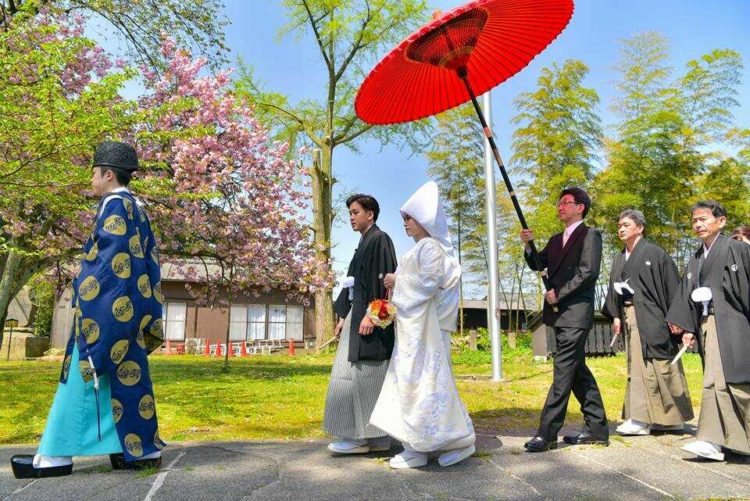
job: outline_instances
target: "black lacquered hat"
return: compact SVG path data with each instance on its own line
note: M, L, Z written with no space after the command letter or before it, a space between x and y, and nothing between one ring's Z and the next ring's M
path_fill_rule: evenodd
M121 142L105 141L98 146L95 152L93 160L93 166L118 168L130 172L132 172L138 169L138 160L136 151L131 145Z

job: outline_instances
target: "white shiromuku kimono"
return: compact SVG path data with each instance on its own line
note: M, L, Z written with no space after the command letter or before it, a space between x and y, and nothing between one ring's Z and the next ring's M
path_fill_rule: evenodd
M472 422L459 396L452 372L450 348L450 336L456 327L459 297L460 266L450 243L444 214L437 198L437 189L426 198L421 189L400 210L417 220L432 236L422 239L399 260L392 301L397 308L395 347L382 389L369 422L402 442L406 448L420 452L427 452L465 448L474 444L475 438Z

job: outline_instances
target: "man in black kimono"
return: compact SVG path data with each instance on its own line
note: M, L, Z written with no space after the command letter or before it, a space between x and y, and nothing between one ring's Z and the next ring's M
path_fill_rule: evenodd
M622 416L626 421L616 429L620 435L648 435L653 430L683 430L685 422L694 417L686 379L681 362L670 364L677 352L678 337L671 335L665 317L679 283L677 267L672 259L662 248L647 241L642 237L646 222L642 212L629 208L620 214L618 221L618 236L626 246L614 259L605 304L601 312L613 321L614 335L623 335L627 352L628 378Z
M601 395L594 377L585 363L585 343L593 323L595 285L599 275L602 249L601 233L596 229L587 227L583 222L591 205L590 197L584 190L575 187L562 190L557 206L559 220L566 226L565 231L554 235L540 253L541 268L536 264L529 254L528 242L534 238L531 230L521 230L521 239L527 246L525 257L530 268L536 271L545 270L553 287L546 292L543 313L544 323L554 329L557 348L554 358L553 382L543 409L537 435L524 445L529 452L540 452L557 447L557 434L563 425L571 390L579 402L584 416L584 427L581 434L563 437L565 442L573 445L584 444L599 444L608 445L609 430Z
M667 315L667 320L673 333L683 333L683 343L691 347L697 343L704 365L702 404L698 423L697 440L683 447L687 452L710 459L720 461L725 460L722 448L743 454L750 454L750 245L725 237L721 232L726 223L726 210L714 200L695 203L692 209L692 226L695 233L703 242L691 257L684 277Z
M375 224L380 210L377 201L369 195L355 194L347 199L352 230L359 232L362 236L349 267L343 289L334 304L334 310L339 318L335 333L340 338L327 395L324 419L324 429L330 434L339 438L328 445L329 451L340 454L359 454L390 449L390 438L381 430L368 423L382 386L395 341L393 324L384 329L375 326L365 314L371 300L386 298L387 291L383 282L384 275L395 272L397 264L395 250L390 237Z

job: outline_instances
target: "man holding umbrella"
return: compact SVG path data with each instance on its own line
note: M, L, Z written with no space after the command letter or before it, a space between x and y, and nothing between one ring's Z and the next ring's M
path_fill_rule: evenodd
M609 430L600 392L593 375L585 363L585 345L588 334L593 324L595 285L599 275L602 250L602 235L597 229L587 227L583 221L591 206L590 196L581 188L573 187L562 190L557 206L559 220L566 226L565 231L554 235L539 255L541 267L530 256L530 244L534 233L529 229L521 230L521 239L526 246L525 257L530 268L536 271L545 271L552 287L546 292L543 313L544 323L554 329L557 348L554 358L553 384L550 388L542 413L538 433L524 445L529 452L542 452L557 447L557 434L563 425L571 390L579 402L584 416L584 428L579 435L564 437L564 441L572 445L585 444L609 444Z

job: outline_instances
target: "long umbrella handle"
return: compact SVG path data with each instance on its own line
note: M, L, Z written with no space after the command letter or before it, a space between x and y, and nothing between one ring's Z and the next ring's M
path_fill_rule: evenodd
M494 139L491 129L487 123L483 113L467 77L468 75L466 68L459 68L457 73L465 85L483 129L484 134L488 141L512 202L522 228L529 229L521 207L496 145ZM540 256L533 241L529 241L530 257L541 277L545 288L548 291L552 289L552 285L549 279L543 271ZM553 311L558 312L557 306L553 305Z

